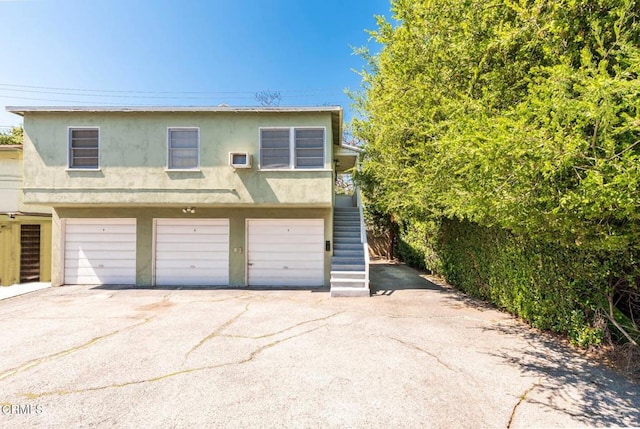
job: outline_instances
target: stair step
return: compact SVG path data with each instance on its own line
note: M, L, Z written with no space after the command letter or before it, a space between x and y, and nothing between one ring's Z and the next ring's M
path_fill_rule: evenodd
M330 297L370 297L370 292L368 287L351 287L337 286L335 287L331 287L330 292Z
M335 255L331 258L332 264L359 264L364 262L363 257L349 257L335 256Z
M343 231L355 231L359 233L360 231L360 225L334 225L334 232Z
M354 227L348 226L350 227L334 227L334 234L339 233L345 234L354 233L360 235L360 227Z
M334 236L334 238L334 249L337 250L358 250L363 249L363 245L358 239L358 242L346 242L337 240L336 241Z
M334 243L349 244L360 244L360 248L362 248L362 245L360 236L359 234L357 235L334 235Z
M363 279L335 279L331 281L331 288L338 287L361 288L366 288L366 281Z
M364 251L362 248L355 250L334 250L333 252L333 256L337 258L353 258L364 259Z
M355 248L356 245L360 248L364 247L363 246L361 242L359 237L344 237L336 238L334 235L334 242L336 246L341 245L347 245L354 246Z
M331 274L331 278L337 278L344 279L348 278L355 279L363 279L366 277L366 273L364 270L360 271L349 271L333 270L329 273Z
M333 271L364 271L365 269L365 265L363 264L333 264L332 262L331 269Z

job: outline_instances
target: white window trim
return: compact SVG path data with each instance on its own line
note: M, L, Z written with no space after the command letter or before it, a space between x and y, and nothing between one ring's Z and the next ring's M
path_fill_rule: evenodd
M201 144L200 127L186 126L171 126L167 127L166 140L166 166L165 171L170 172L189 172L200 171L200 154ZM197 163L196 167L190 168L172 168L169 166L170 162L170 132L173 130L197 130Z
M81 126L67 126L67 166L66 171L101 171L101 131L99 126L88 126L85 125ZM71 156L71 130L98 130L98 163L97 167L72 167L71 164L72 161Z
M262 171L331 171L333 170L330 168L326 168L327 158L327 130L325 126L294 126L290 127L259 127L258 133L259 147L259 156L258 169ZM304 130L307 129L323 129L323 167L311 168L295 168L295 130ZM289 166L286 168L262 168L261 162L262 160L262 141L261 136L262 130L285 130L285 129L290 131L289 136Z

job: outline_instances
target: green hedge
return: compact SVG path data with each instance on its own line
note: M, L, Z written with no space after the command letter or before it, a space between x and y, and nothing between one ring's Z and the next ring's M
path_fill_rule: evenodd
M472 223L453 220L443 220L437 242L438 252L442 260L443 272L447 280L469 294L485 299L527 321L536 328L567 334L573 343L583 346L599 344L603 336L602 326L596 326L597 308L602 308L606 301L606 289L609 285L610 261L575 248L562 247L554 244L538 242L514 235L497 228L485 228Z
M597 255L581 251L578 247L569 248L519 237L498 228L486 228L470 222L445 219L438 223L418 222L401 225L398 244L399 257L408 264L443 274L447 281L469 294L483 299L521 318L537 328L566 334L573 343L584 347L599 344L604 337L602 317L598 317L598 308L606 308L606 292L616 272L622 270L625 262L621 256L611 255Z
M439 223L428 221L414 221L400 224L398 238L396 245L395 251L399 258L406 263L411 266L428 271L432 273L441 273L442 269L441 262L436 250L436 241L439 228Z

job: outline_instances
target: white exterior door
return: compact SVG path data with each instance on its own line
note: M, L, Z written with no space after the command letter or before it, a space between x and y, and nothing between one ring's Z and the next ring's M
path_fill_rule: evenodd
M304 287L324 285L324 219L253 219L247 221L247 241L248 285L253 286L299 286Z
M229 219L155 219L155 285L229 285Z
M136 219L63 219L64 231L64 284L123 284L132 285L136 283Z

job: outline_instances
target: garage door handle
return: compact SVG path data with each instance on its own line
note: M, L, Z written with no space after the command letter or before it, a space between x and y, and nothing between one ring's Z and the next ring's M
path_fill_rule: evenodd
M252 266L255 264L251 263L248 263L248 266Z

